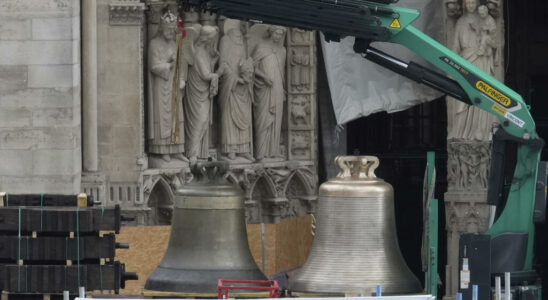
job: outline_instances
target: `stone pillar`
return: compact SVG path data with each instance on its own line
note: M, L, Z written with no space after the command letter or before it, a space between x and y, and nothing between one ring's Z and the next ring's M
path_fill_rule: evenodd
M484 233L489 227L490 207L487 203L487 181L489 168L492 133L498 122L495 117L486 112L459 102L448 97L447 101L448 113L448 164L447 168L448 190L445 197L447 240L446 290L444 299L455 299L459 286L459 265L458 256L460 235L467 233ZM504 29L503 20L499 17L502 9L498 0L446 0L446 35L449 48L467 59L480 69L502 81L503 79Z
M82 2L82 32L83 36L82 67L82 79L83 99L82 103L83 115L83 163L84 171L98 171L98 151L97 122L97 5L96 0L86 0Z
M81 168L81 139L80 41L80 0L1 0L0 6L0 190L13 193L78 193L80 188Z
M287 39L287 86L288 96L287 100L288 114L287 122L288 134L288 160L317 160L316 146L317 135L316 128L316 103L317 91L316 84L317 78L316 37L315 32L292 28L288 30Z
M90 22L83 21L85 26L89 24L96 27L87 29L95 31L96 42L86 38L86 42L94 44L85 46L96 47L96 56L86 61L87 66L95 72L86 82L91 84L89 92L92 97L83 99L87 109L84 113L85 126L90 129L83 134L91 132L91 136L85 136L86 140L84 154L88 160L85 165L87 172L82 180L82 191L89 193L106 205L120 204L123 210L139 210L142 203L141 171L147 167L144 151L144 121L143 30L144 4L137 0L81 0L86 2L84 14L86 18L90 17ZM96 169L90 168L89 162L95 162ZM96 17L91 16L96 10Z

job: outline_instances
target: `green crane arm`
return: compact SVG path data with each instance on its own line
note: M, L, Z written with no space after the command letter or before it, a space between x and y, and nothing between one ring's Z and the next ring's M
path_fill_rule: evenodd
M533 216L534 212L537 175L541 150L543 144L536 132L535 123L528 109L521 96L494 78L409 24L419 15L414 12L392 8L400 13L400 19L390 18L383 19L383 24L391 28L393 35L389 42L403 45L423 58L453 78L462 88L473 105L494 115L500 120L503 129L510 135L520 140L517 155L517 162L509 195L503 212L487 233L492 236L509 232L517 232L528 233L528 241L524 269L529 271L532 267L534 232ZM393 28L398 26L389 26L397 20L401 28Z

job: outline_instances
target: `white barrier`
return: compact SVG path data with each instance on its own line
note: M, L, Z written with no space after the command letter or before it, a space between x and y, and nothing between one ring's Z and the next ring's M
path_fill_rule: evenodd
M342 298L344 297L336 298L293 298L300 300L435 300L435 297L428 295L416 295L412 296L392 296L370 297L350 297ZM92 298L95 300L112 300L113 298L108 299ZM263 299L254 299L257 300L271 300L271 298L265 298ZM74 300L84 300L87 298L77 298ZM131 299L123 298L126 300L141 300L139 299ZM167 300L171 300L169 299L164 299ZM173 300L177 300L175 299L170 299Z

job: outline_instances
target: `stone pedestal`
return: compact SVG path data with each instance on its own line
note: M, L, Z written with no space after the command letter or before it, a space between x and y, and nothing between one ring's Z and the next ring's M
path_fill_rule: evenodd
M454 299L458 291L459 273L458 251L460 235L469 233L476 234L485 232L488 228L490 207L486 202L487 194L487 189L475 191L457 190L449 191L444 195L446 212L447 248L446 285L445 299Z

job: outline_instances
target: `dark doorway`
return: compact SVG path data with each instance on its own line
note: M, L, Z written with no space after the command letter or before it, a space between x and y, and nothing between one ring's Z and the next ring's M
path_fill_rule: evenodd
M446 250L444 205L443 204L443 194L446 190L446 130L447 122L445 101L438 99L395 114L379 113L348 123L348 148L349 154L373 155L380 158L380 165L376 175L394 186L395 194L396 219L400 249L408 265L418 278L424 283L424 276L421 265L421 242L423 226L422 199L422 190L423 180L426 164L426 152L431 151L436 152L436 166L437 177L435 195L440 200L439 249L439 273L442 279L445 272ZM440 288L440 295L445 289Z

